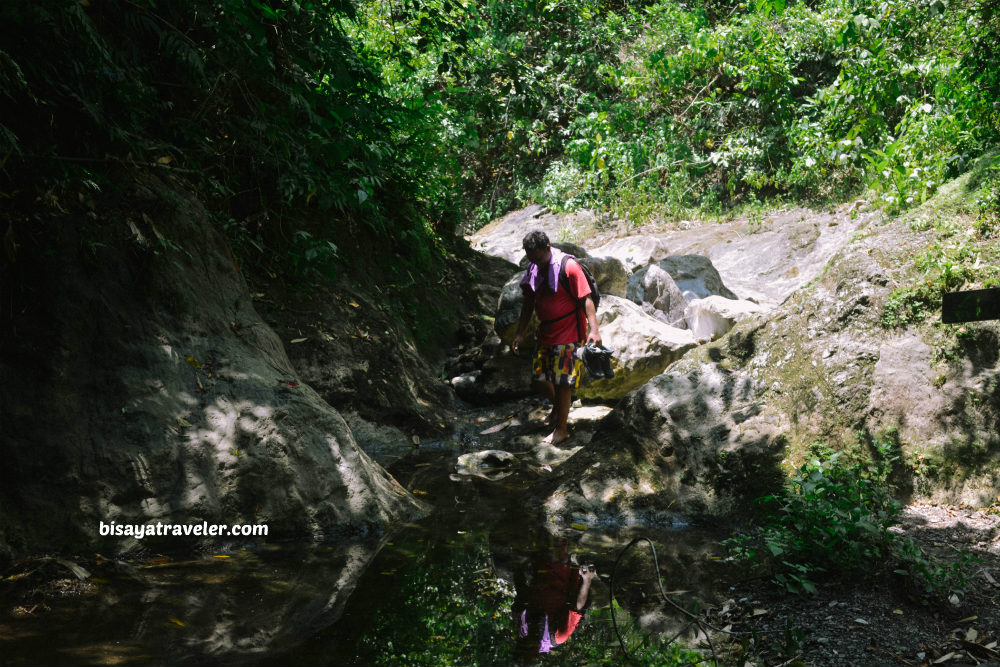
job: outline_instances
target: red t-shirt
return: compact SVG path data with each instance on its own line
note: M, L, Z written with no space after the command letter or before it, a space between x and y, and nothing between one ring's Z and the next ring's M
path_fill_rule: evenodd
M590 294L589 284L579 264L574 259L568 259L565 266L566 273L572 294L568 293L561 283L555 293L544 282L535 296L535 311L540 321L555 320L572 311L576 311L575 316L571 315L547 325L541 323L537 336L539 345L548 346L579 342L586 338L587 322L584 308L578 308L578 300ZM585 333L582 340L580 336L581 331Z

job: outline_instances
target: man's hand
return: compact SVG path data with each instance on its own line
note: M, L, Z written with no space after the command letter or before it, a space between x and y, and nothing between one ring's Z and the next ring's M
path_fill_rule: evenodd
M515 337L511 345L511 348L514 355L520 355L520 346L523 341L523 334L518 333Z

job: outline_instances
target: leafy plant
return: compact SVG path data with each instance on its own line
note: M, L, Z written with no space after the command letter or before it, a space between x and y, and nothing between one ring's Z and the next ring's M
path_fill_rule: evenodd
M882 571L885 563L895 563L895 574L911 577L928 592L940 595L964 586L962 565L945 565L927 555L911 540L901 538L889 529L898 523L901 507L892 495L892 481L901 468L900 444L891 433L870 443L873 453L866 457L852 450L833 452L823 443L814 444L813 451L822 455L801 466L791 477L783 494L759 499L770 514L757 534L737 536L728 541L734 559L760 561L772 570L775 583L788 592L801 595L815 594L817 580L845 580L868 577Z

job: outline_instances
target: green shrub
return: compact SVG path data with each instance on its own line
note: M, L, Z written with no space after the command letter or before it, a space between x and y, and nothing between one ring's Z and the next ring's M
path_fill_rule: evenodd
M868 461L846 452L837 452L812 460L799 468L790 479L783 494L759 499L769 513L758 533L734 537L727 542L735 558L763 565L772 572L775 583L789 592L797 594L815 594L817 581L844 581L862 579L884 572L886 564L893 564L896 575L907 576L927 593L942 594L964 586L963 565L945 565L927 555L913 542L889 530L898 523L901 507L891 494L891 481L899 461L899 444L892 438L872 444L876 454ZM820 443L815 452L831 451Z

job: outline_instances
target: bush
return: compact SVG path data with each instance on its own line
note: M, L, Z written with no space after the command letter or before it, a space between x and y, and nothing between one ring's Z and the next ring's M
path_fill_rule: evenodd
M885 571L885 565L893 564L896 574L909 577L928 593L944 593L964 585L961 568L942 565L928 556L913 542L889 530L898 523L901 507L892 495L890 482L899 459L897 442L890 438L873 444L876 454L874 460L866 462L845 452L828 453L829 449L820 443L813 447L823 454L800 467L790 479L783 494L759 499L770 514L757 534L740 536L727 541L734 558L766 566L773 574L775 583L789 592L797 594L815 594L817 580L838 581L864 579Z

